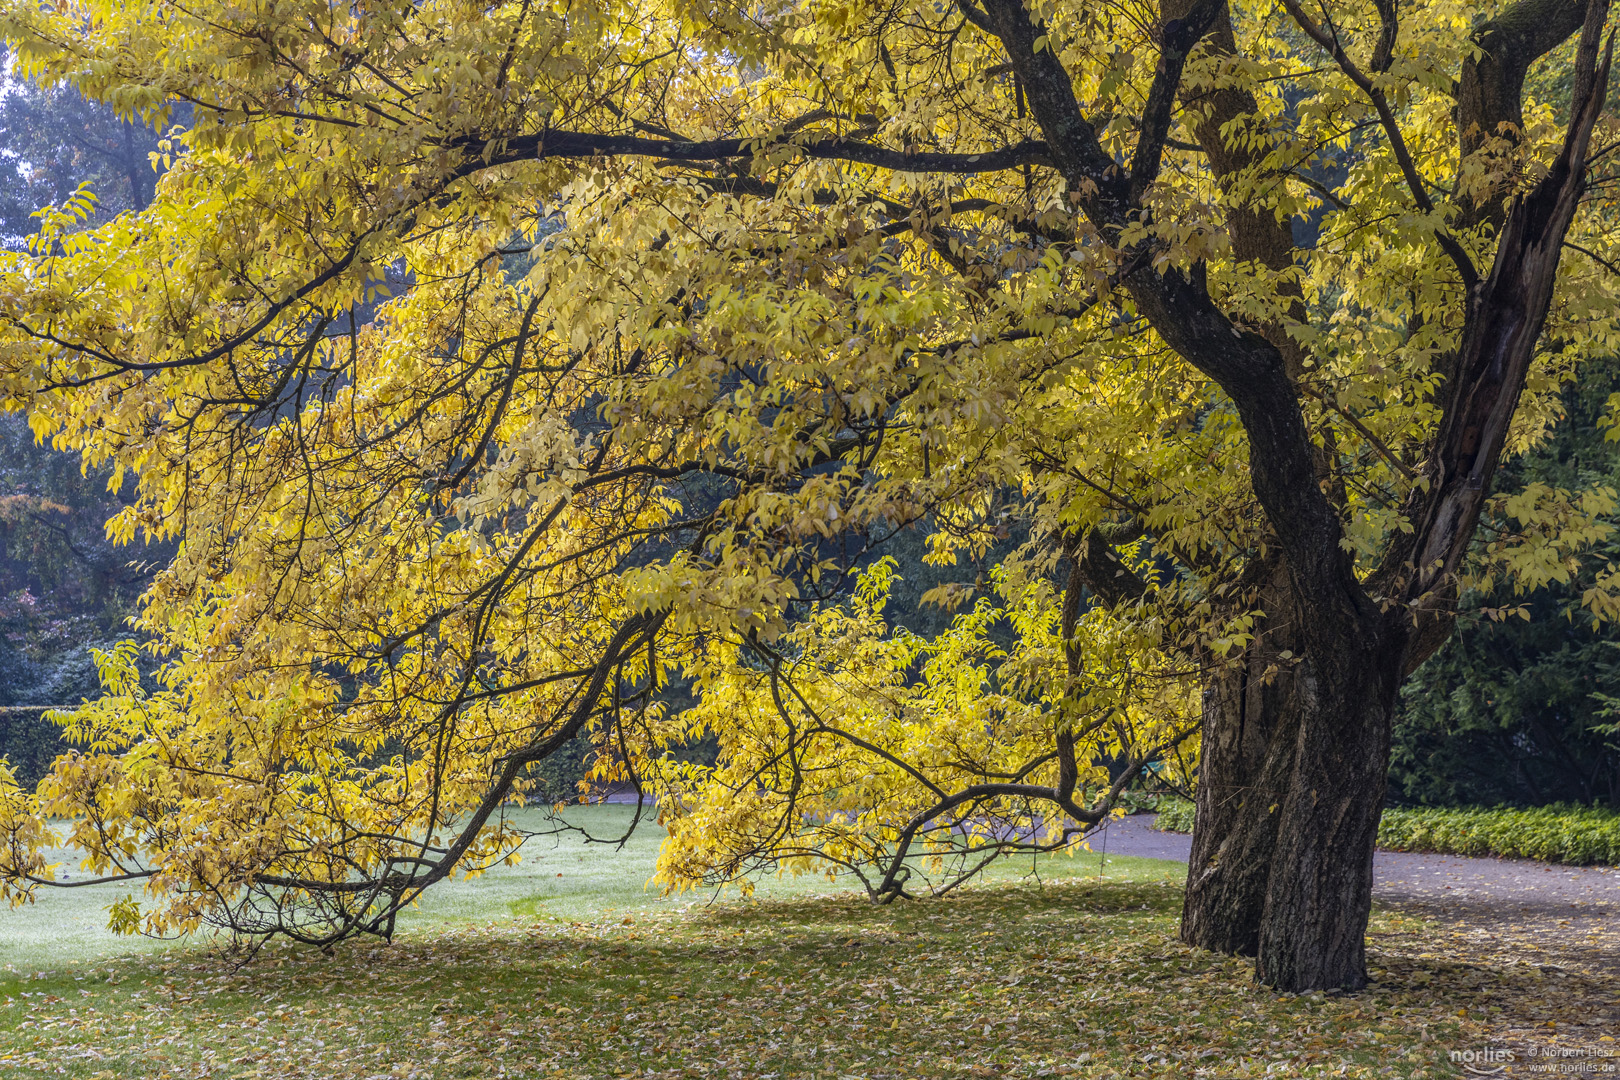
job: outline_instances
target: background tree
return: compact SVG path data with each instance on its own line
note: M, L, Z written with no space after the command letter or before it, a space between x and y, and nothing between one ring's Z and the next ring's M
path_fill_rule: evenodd
M114 520L116 536L185 537L141 612L164 672L149 692L125 649L104 663L105 697L72 717L82 753L4 803L9 889L46 881L44 819L67 816L101 872L147 883L147 929L186 929L201 920L317 941L391 929L393 911L454 868L506 857L521 835L498 811L526 790L529 767L587 729L672 795L665 875L678 884L770 862L861 871L877 900L952 883L987 851L1059 846L1098 821L1134 773L1185 748L1203 704L1200 816L1184 932L1202 945L1257 953L1260 977L1285 988L1361 985L1372 851L1400 680L1445 638L1477 524L1502 454L1540 441L1579 362L1614 345L1610 226L1588 168L1607 84L1603 4L1536 0L1468 39L1459 5L1236 6L811 4L735 10L616 1L586 8L436 3L337 9L11 6L3 18L28 73L148 115L180 97L196 119L149 209L83 232L62 212L5 276L4 391L63 445L138 476L138 503ZM1029 535L994 571L995 595L928 640L889 630L879 568L841 605L847 575L895 528L929 519L934 562L986 553L1005 533L1008 492ZM1614 494L1597 490L1536 502L1528 540L1579 558ZM1526 66L1577 33L1567 125L1522 92ZM698 724L717 729L713 769L670 760ZM657 697L674 671L698 680L700 707L671 715ZM1603 574L1582 599L1601 617L1616 609ZM1296 246L1292 219L1313 217L1313 246Z
M108 493L106 473L82 475L75 457L37 445L22 416L0 415L0 751L27 786L37 783L57 754L65 751L56 725L43 718L47 707L72 706L99 693L99 681L90 648L111 649L130 632L126 622L135 615L137 596L172 551L117 548L105 537L104 522L127 504L118 492Z
M1617 450L1606 437L1607 409L1618 376L1614 361L1597 362L1562 395L1565 418L1545 443L1504 465L1496 484L1511 496L1494 499L1481 534L1479 557L1483 578L1464 594L1456 632L1404 685L1395 727L1391 767L1391 797L1425 804L1536 805L1561 801L1620 805L1620 746L1615 738L1611 705L1620 687L1613 625L1597 624L1580 599L1615 558L1611 515L1598 522L1603 537L1584 558L1572 559L1548 545L1527 544L1513 511L1534 508L1526 493L1587 491L1617 487ZM1490 565L1492 551L1512 551L1527 564L1510 574Z
M169 120L184 127L190 110L183 106L155 118L152 126L134 118L122 118L110 107L86 97L71 85L44 86L13 80L0 95L0 200L0 235L8 246L17 247L35 230L34 212L44 206L65 204L83 184L89 184L97 202L95 220L104 220L128 210L140 211L150 203L163 168L152 160Z
M136 613L136 599L153 572L172 552L115 549L105 536L104 522L133 496L133 487L109 495L107 471L80 472L78 457L38 446L22 415L0 415L0 717L0 756L7 757L23 784L31 788L63 749L57 725L43 718L46 706L72 705L97 694L99 683L89 649L110 649L129 631L124 622ZM150 201L161 171L150 158L158 150L159 132L139 122L120 120L113 110L64 85L45 90L28 82L9 82L0 97L0 236L8 247L22 247L38 225L33 212L45 206L66 204L87 183L96 198L91 221L104 221L126 211L143 209Z

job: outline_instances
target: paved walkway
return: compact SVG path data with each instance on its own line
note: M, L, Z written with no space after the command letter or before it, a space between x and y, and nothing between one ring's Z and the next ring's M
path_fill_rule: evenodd
M1374 860L1374 897L1379 902L1447 923L1467 923L1480 930L1500 929L1518 934L1532 928L1545 939L1551 951L1564 952L1574 948L1588 954L1593 939L1610 936L1620 924L1620 869L1609 867L1572 867L1521 860L1378 851ZM1092 851L1185 862L1190 856L1191 836L1152 830L1153 814L1140 814L1114 820L1088 838ZM613 794L605 801L634 803L634 794Z
M1464 914L1477 907L1560 915L1574 911L1585 917L1620 917L1620 870L1610 867L1573 867L1522 860L1379 851L1374 858L1375 895L1381 899L1438 905ZM1116 854L1186 861L1190 854L1191 836L1152 830L1153 814L1140 814L1113 821L1089 839L1092 849Z
M1475 934L1493 938L1533 941L1538 959L1556 965L1588 967L1610 964L1620 971L1620 946L1615 937L1620 924L1620 869L1609 867L1573 867L1522 860L1379 851L1374 857L1374 898L1381 904L1450 925L1466 925ZM1092 849L1115 854L1187 861L1191 845L1190 835L1158 832L1150 827L1154 815L1141 814L1114 821L1090 839Z
M1572 867L1521 860L1378 851L1374 860L1375 896L1379 900L1442 910L1459 919L1481 914L1523 913L1575 920L1620 919L1620 869L1609 867ZM1151 828L1154 814L1140 814L1112 820L1088 838L1093 852L1187 862L1192 838L1187 834L1161 832ZM634 803L634 794L612 793L604 801L611 803Z

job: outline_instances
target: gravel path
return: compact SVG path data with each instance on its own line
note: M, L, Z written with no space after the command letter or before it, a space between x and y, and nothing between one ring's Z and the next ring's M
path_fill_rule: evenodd
M1609 867L1573 867L1522 860L1379 851L1374 858L1374 898L1382 904L1451 926L1466 925L1474 935L1526 941L1546 964L1587 968L1601 965L1620 972L1620 942L1616 941L1620 920L1620 869ZM1187 834L1163 833L1151 829L1152 814L1117 819L1091 839L1091 849L1115 854L1187 861L1192 841Z
M1518 860L1379 851L1374 857L1374 896L1377 906L1424 920L1413 928L1373 931L1369 936L1369 961L1373 977L1384 984L1421 986L1438 971L1451 993L1477 992L1482 1014L1459 1051L1486 1048L1512 1053L1511 1063L1473 1070L1472 1075L1612 1077L1620 1067L1620 921L1620 868L1573 867ZM1090 841L1093 851L1187 861L1191 836L1151 830L1152 814L1116 820Z
M1561 866L1521 860L1378 851L1374 861L1375 897L1378 901L1455 921L1475 922L1532 917L1568 927L1561 934L1579 936L1587 929L1606 929L1605 923L1620 925L1620 868ZM1140 814L1113 820L1088 838L1093 852L1186 862L1189 857L1192 838L1187 834L1160 832L1151 828L1153 814ZM604 800L611 803L634 803L635 795L615 794Z
M1455 928L1464 928L1477 940L1494 941L1535 952L1539 963L1587 969L1598 966L1620 973L1620 868L1562 866L1522 860L1379 851L1374 858L1374 896L1377 903ZM1152 830L1152 813L1115 819L1088 839L1093 852L1187 862L1191 846L1190 835ZM634 795L614 794L606 802L634 802Z
M1522 860L1379 851L1374 858L1375 896L1381 900L1434 906L1463 915L1473 911L1505 909L1533 914L1588 918L1620 918L1620 869L1609 867L1573 867ZM1192 841L1188 834L1158 832L1151 828L1152 815L1144 814L1115 820L1090 839L1092 850L1115 854L1187 861Z

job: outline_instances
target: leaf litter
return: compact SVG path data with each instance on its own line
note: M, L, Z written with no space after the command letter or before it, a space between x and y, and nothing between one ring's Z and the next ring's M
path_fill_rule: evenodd
M402 934L392 945L356 942L327 957L307 948L270 945L247 963L225 951L192 948L0 978L0 1066L22 1074L199 1080L203 1078L336 1077L387 1080L468 1077L644 1078L1065 1077L1077 1078L1424 1077L1464 1075L1450 1052L1470 1047L1592 1045L1613 1032L1620 966L1537 963L1533 935L1447 926L1395 909L1375 913L1369 947L1374 986L1355 994L1280 995L1253 984L1249 963L1187 948L1174 936L1181 892L1167 883L1070 882L979 886L946 901L876 908L851 895L704 905L581 922L524 920Z

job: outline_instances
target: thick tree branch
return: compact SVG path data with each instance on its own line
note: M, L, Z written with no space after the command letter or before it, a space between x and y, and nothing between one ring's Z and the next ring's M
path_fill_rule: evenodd
M1581 0L1519 0L1500 15L1479 27L1472 37L1479 53L1465 57L1458 83L1457 104L1459 149L1464 160L1486 148L1494 139L1505 138L1510 145L1518 142L1524 123L1522 104L1524 82L1530 66L1582 27L1587 5ZM1501 197L1494 192L1475 192L1463 194L1463 228L1487 222L1500 229L1506 217Z
M1334 641L1357 632L1369 603L1339 542L1343 532L1337 515L1317 481L1314 450L1282 351L1264 336L1237 328L1209 297L1202 264L1160 271L1144 261L1122 279L1140 310L1168 346L1215 381L1234 402L1250 441L1251 483L1279 537L1300 590L1317 605L1311 624ZM1081 114L1069 75L1020 0L988 0L984 7L988 24L1003 43L1014 70L1024 82L1033 115L1047 138L1051 161L1062 173L1091 222L1106 233L1123 228L1140 209L1129 201L1129 184L1097 141L1095 129ZM1216 25L1225 13L1224 5L1213 14Z
M1397 0L1375 0L1380 19L1380 33L1370 61L1370 67L1375 74L1382 74L1389 69L1393 61L1393 52L1398 36L1399 24Z
M1131 165L1129 195L1132 204L1138 204L1158 174L1188 54L1212 29L1224 8L1224 0L1196 0L1185 16L1167 20L1163 26L1160 59L1143 113L1142 124Z
M1354 576L1350 559L1341 547L1342 523L1319 483L1313 448L1304 421L1297 389L1288 374L1282 353L1260 334L1238 329L1213 303L1204 284L1201 265L1189 272L1140 270L1126 282L1140 309L1170 347L1217 382L1233 401L1248 437L1250 482L1285 553L1296 586L1311 608L1307 635L1320 631L1328 641L1337 633L1355 633L1370 602Z
M1225 189L1248 186L1237 181L1265 163L1267 148L1251 138L1236 137L1236 130L1258 114L1258 104L1250 91L1219 83L1213 87L1182 87L1181 93L1190 124L1217 182ZM1290 221L1279 218L1269 207L1234 202L1227 211L1225 222L1234 255L1239 261L1256 263L1273 271L1282 271L1294 265L1295 252ZM1303 371L1304 352L1280 323L1262 327L1263 335L1283 354L1290 377L1297 381ZM1217 9L1206 46L1214 57L1230 57L1237 49L1227 4L1222 0ZM1298 282L1286 277L1278 284L1279 291L1289 299L1288 318L1302 323L1307 317ZM1198 0L1163 0L1162 9L1165 20L1189 18Z
M487 139L468 139L450 145L469 153L466 161L454 175L469 175L494 166L529 160L615 156L657 158L672 162L701 162L748 157L771 147L787 148L812 159L848 161L903 172L965 174L1000 171L1028 165L1053 164L1046 144L1030 140L1011 146L970 154L901 151L853 139L831 137L797 140L784 138L720 139L695 142L561 130L552 130L497 141L488 158L484 156Z
M1074 95L1073 81L1051 45L1047 27L1033 21L1021 0L990 0L985 5L986 29L1002 41L1016 75L1020 78L1029 107L1046 138L1049 160L1062 174L1098 228L1117 229L1124 225L1131 207L1128 196L1129 185L1120 167L1101 145L1095 128L1082 112Z
M1423 477L1428 481L1414 489L1405 513L1415 528L1408 540L1394 544L1373 580L1375 585L1422 611L1443 607L1452 577L1466 555L1505 443L1506 436L1549 310L1564 239L1585 189L1586 159L1590 138L1603 106L1612 59L1613 39L1599 63L1599 35L1608 10L1607 0L1592 0L1588 7L1576 67L1576 85L1584 95L1573 102L1573 113L1561 152L1542 181L1528 193L1515 199L1507 215L1489 278L1471 295L1463 336L1454 366L1439 394L1443 417Z
M1522 98L1524 80L1531 64L1569 38L1584 25L1587 5L1581 0L1520 0L1497 17L1481 25L1472 37L1481 54L1464 61L1458 84L1458 132L1464 157L1480 149L1485 140L1496 137L1504 123L1516 130L1523 127Z

